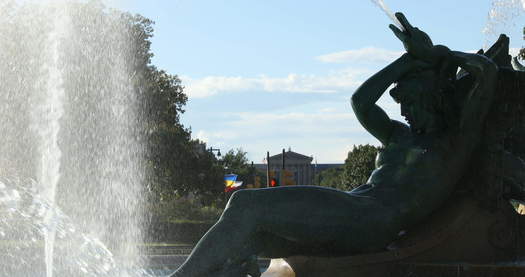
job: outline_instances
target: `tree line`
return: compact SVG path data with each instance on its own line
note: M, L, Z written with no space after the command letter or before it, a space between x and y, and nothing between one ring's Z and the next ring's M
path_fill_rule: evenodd
M224 173L234 173L239 175L238 179L249 183L257 173L249 163L246 152L240 148L227 151L220 160L210 151L203 149L203 142L193 138L191 130L180 122L188 99L180 78L161 69L152 64L151 39L154 33L154 22L140 15L112 10L108 12L102 5L89 2L84 4L86 9L91 9L103 16L117 16L129 25L129 31L134 41L133 71L134 93L139 94L143 102L142 116L143 132L147 149L145 156L147 169L150 174L146 185L150 193L150 202L155 204L154 209L174 207L189 199L195 199L203 206L224 205ZM343 167L324 171L316 176L316 184L346 190L365 182L373 168L373 161L378 148L368 145L360 145L350 151Z
M147 118L149 154L148 163L153 172L151 186L158 199L168 198L174 196L185 196L191 194L198 195L206 204L223 196L224 184L223 177L225 173L231 172L239 175L239 180L251 180L255 174L254 170L248 163L247 153L240 148L235 150L230 150L219 160L211 151L199 151L199 146L203 142L191 138L191 130L181 124L180 118L184 111L184 107L188 99L181 81L177 75L172 75L155 67L151 62L152 53L150 47L150 39L153 35L152 21L139 15L127 16L137 33L138 45L142 45L142 49L138 49L138 54L143 55L148 62L140 69L143 73L148 104ZM374 167L374 160L379 148L369 145L359 145L350 151L343 167L326 170L317 175L315 184L347 190L365 182Z

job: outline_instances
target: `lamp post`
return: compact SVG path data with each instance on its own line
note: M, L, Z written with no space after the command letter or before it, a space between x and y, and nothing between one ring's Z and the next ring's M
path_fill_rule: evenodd
M212 153L215 151L217 151L217 157L221 157L220 149L211 147L207 150L210 151Z
M217 165L220 167L224 174L226 173L227 167L223 167L223 162L224 161L220 160L221 155L220 150L219 148L215 148L211 147L207 149L210 153L214 153L216 150L217 154L216 155L218 159L217 160ZM227 192L223 192L222 195L223 201L227 201L227 200L229 196Z
M222 167L222 160L220 158L221 156L220 149L211 147L207 150L211 153L214 153L212 152L217 151L216 157L217 155L217 161L218 165ZM228 168L223 168L226 169Z

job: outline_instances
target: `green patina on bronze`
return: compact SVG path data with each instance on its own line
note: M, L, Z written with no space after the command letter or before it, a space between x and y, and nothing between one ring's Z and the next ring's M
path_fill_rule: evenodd
M349 192L314 186L299 186L237 191L233 194L222 216L200 241L188 259L172 276L259 276L255 257L260 254L269 257L288 257L293 255L340 256L381 251L403 231L417 224L446 201L469 169L474 151L480 146L486 117L492 104L498 76L498 66L490 56L452 51L444 46L434 45L427 34L411 26L403 15L398 12L397 17L406 31L401 31L391 24L391 29L404 45L407 52L363 83L351 97L352 108L363 127L383 144L383 150L377 155L376 166L367 183ZM391 119L376 103L392 84L391 95L401 106L401 112L408 124ZM458 67L463 69L456 75Z

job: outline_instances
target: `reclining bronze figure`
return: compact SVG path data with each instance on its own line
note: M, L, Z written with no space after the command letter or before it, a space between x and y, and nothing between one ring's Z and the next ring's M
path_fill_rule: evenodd
M479 143L484 121L492 102L498 74L498 66L484 55L452 51L442 45L434 45L427 34L411 25L400 12L395 15L404 27L404 32L392 25L391 29L404 45L406 53L364 82L351 97L351 105L359 121L366 130L381 142L383 148L377 156L376 166L367 183L349 192L314 186L297 186L244 190L233 193L224 212L216 224L204 235L187 260L172 276L180 277L215 276L259 276L256 260L257 254L269 257L286 257L294 255L340 256L374 252L382 250L403 231L418 223L441 205L450 195L468 168L472 153ZM393 120L375 103L393 83L390 94L401 107L401 112L408 124ZM458 66L473 77L470 87L460 86L455 82Z

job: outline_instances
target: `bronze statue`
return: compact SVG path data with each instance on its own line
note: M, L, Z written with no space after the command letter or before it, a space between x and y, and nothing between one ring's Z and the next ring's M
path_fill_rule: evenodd
M466 170L473 151L478 143L484 119L491 105L497 77L497 66L485 56L452 51L445 46L433 45L427 34L412 26L400 12L397 17L406 31L402 31L391 25L392 31L403 43L407 52L363 83L351 97L352 108L363 127L382 143L384 149L377 155L376 166L367 183L349 192L314 186L300 186L244 190L234 193L221 217L199 242L187 260L172 276L259 276L256 260L256 254L268 257L287 257L293 255L328 256L343 256L382 250L403 231L419 222L437 208L447 199ZM391 119L376 103L391 84L397 84L389 93L401 106L401 112L409 125ZM467 88L456 86L456 74L458 66L473 76L472 86Z

